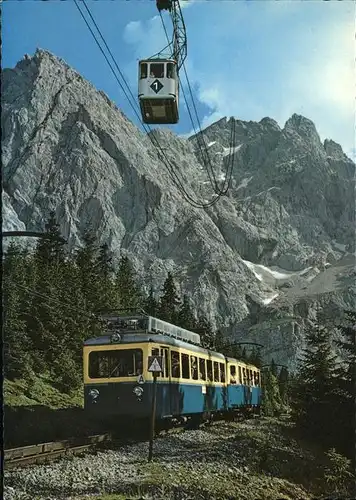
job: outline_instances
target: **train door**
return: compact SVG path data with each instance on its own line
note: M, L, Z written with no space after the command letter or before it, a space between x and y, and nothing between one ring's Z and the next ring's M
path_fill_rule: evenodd
M157 405L156 410L157 418L163 418L171 415L171 398L170 394L171 392L170 388L171 384L170 369L169 348L161 346L159 347L152 348L151 352L152 356L162 356L164 360L164 371L158 375L157 380Z
M223 384L224 384L222 388L222 398L223 408L226 412L229 407L229 398L228 383L229 377L228 366L228 362L226 358L225 357L224 363L220 363L220 379Z

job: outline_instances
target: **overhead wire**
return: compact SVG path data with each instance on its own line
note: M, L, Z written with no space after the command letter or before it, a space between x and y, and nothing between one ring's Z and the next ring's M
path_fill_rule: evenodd
M137 111L135 105L133 105L126 92L106 54L84 15L78 4L78 0L73 0L80 14L108 64L115 78L118 82L135 114L142 125L151 143L159 150L158 155L159 159L164 163L174 183L186 201L196 208L206 208L215 204L221 196L219 196L209 202L201 203L190 196L190 195L186 190L181 181L175 172L173 167L155 135L151 133L152 131L150 127L143 123L141 117ZM108 51L117 69L127 88L129 93L137 106L136 101L128 84L103 36L89 8L84 0L81 0L85 7ZM150 133L146 132L148 128Z

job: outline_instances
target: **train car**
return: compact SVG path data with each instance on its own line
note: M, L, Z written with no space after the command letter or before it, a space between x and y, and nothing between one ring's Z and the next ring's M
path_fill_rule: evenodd
M85 341L83 353L85 406L88 415L100 418L148 419L151 413L153 375L148 370L148 356L162 355L164 362L164 371L157 377L157 401L156 414L157 420L168 421L181 421L188 418L202 419L217 413L225 413L244 410L258 410L260 402L260 371L255 367L206 349L200 346L200 336L171 324L149 316L116 317L116 330L111 334Z

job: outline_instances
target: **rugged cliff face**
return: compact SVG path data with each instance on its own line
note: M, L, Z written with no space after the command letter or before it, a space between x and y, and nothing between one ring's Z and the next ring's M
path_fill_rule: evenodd
M117 256L123 251L132 258L143 282L159 289L169 270L173 272L182 291L188 292L197 308L206 314L228 334L233 333L243 339L260 341L283 362L291 364L301 344L303 320L270 329L265 325L278 316L293 314L304 318L318 307L352 307L354 295L354 228L355 200L354 181L355 165L332 140L321 142L313 122L294 114L281 129L273 119L265 118L258 123L236 120L235 144L230 148L231 119L221 119L202 132L217 179L223 180L229 159L233 156L234 166L230 192L209 209L196 209L186 202L147 136L140 132L102 92L97 90L61 60L39 49L32 58L27 56L14 68L4 70L2 83L3 215L5 229L43 229L45 219L51 210L55 210L63 233L71 247L78 245L85 229L90 225ZM154 133L189 194L197 200L211 200L213 194L198 146L199 135L185 140L165 130L158 130ZM263 321L262 327L250 329L252 325Z

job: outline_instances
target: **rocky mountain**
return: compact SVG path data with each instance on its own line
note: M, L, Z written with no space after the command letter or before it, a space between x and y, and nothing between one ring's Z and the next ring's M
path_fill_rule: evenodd
M293 115L282 129L272 118L264 118L259 123L224 118L189 139L182 139L168 130L151 131L189 195L200 202L212 200L214 196L199 146L204 140L209 156L209 162L221 186L230 160L234 161L230 191L213 205L203 209L193 207L186 200L149 137L140 131L103 92L96 89L63 61L46 51L37 50L33 57L27 56L12 69L3 70L2 92L3 229L41 230L50 211L55 210L63 234L72 248L80 244L83 233L89 225L96 231L102 242L107 242L117 259L123 251L132 259L143 282L159 291L168 270L173 272L182 291L188 293L197 309L204 313L226 333L244 341L258 341L280 362L292 366L303 342L303 321L317 310L340 312L345 307L354 308L355 284L355 165L332 140L321 141L314 124L303 116ZM235 120L235 143L230 145L231 121Z

